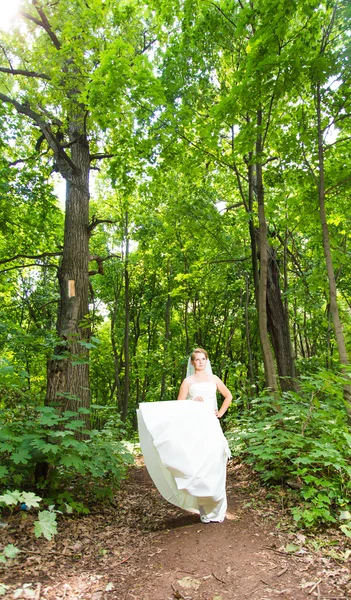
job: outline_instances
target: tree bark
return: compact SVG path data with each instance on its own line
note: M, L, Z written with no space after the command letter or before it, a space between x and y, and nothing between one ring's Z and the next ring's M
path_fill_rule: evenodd
M320 81L316 86L316 104L317 118L318 140L318 152L319 174L318 186L319 198L319 211L322 230L323 242L323 247L326 264L329 287L329 296L330 308L338 350L340 362L343 367L347 366L349 362L343 330L338 308L336 283L330 245L329 230L326 217L325 198L325 176L324 163L323 140L321 99ZM351 422L351 388L348 384L344 389L344 394L346 405L346 409Z
M258 109L257 116L257 125L258 129L256 141L256 179L259 223L260 251L260 271L258 297L259 308L258 306L259 330L264 366L266 385L269 389L275 392L278 388L275 364L268 334L267 321L267 290L268 258L267 225L265 216L264 195L261 160L262 152L262 136L261 132L262 120L262 111Z
M283 303L280 285L280 278L279 267L277 262L275 249L268 245L268 267L267 290L267 319L268 329L275 356L281 389L284 391L291 390L295 390L298 388L296 379L294 359L292 353L292 349L287 311Z
M128 411L128 405L130 385L130 369L129 346L130 330L129 332L130 316L130 308L129 285L129 267L128 263L129 255L129 234L128 211L126 211L125 222L125 269L124 273L125 277L125 320L124 343L124 361L125 365L124 382L123 409L122 407L122 420L126 422Z
M49 361L46 403L51 404L59 404L61 409L76 410L80 407L88 408L90 404L89 373L89 353L86 346L90 333L88 317L89 311L89 281L88 277L89 255L89 173L90 167L89 146L85 131L83 111L71 117L69 128L69 137L71 144L71 160L75 167L68 177L67 172L60 172L66 178L66 204L63 255L58 274L60 290L60 297L57 327L57 331L60 341L55 350L55 357Z
M167 359L169 347L170 339L171 308L172 304L172 299L170 294L171 288L171 268L169 265L168 270L168 288L166 304L165 309L165 327L164 350L164 358L163 371L161 385L160 399L165 401L166 391L166 379L168 371L167 364Z

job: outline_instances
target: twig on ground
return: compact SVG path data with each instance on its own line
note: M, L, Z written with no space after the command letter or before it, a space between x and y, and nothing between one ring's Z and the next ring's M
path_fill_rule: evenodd
M185 598L183 594L178 590L176 589L172 583L171 582L171 586L173 590L175 598L185 600Z
M118 562L117 562L115 566L117 566L126 562L135 554L136 550L134 551L126 558Z
M294 553L290 553L278 550L273 548L269 546L263 546L263 548L265 548L277 554L282 555L286 557L292 557L297 560L302 561L304 560L304 558L299 556ZM304 553L307 554L307 553L308 552Z
M224 584L226 584L226 581L223 580L216 576L214 572L212 572L212 576L218 581Z
M312 593L322 581L322 579L319 579L310 589L308 592L308 595L312 594Z
M193 575L197 572L195 571L188 571L180 569L177 569L177 572L185 573Z
M282 575L288 571L288 567L286 567L284 568L276 574L277 577L281 577Z

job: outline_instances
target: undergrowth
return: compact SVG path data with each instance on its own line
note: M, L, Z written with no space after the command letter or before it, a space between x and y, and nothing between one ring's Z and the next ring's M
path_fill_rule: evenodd
M337 524L346 536L351 537L351 516L350 512L351 500L351 432L348 424L343 394L344 378L325 370L321 370L312 376L301 377L301 386L299 392L287 392L282 394L278 408L276 398L266 395L251 400L251 407L230 423L226 435L233 455L238 456L255 470L266 485L274 486L278 484L298 490L298 500L291 509L294 519L300 526L310 528Z

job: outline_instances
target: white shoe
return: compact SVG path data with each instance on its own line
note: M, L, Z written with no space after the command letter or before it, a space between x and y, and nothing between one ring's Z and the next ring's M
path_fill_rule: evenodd
M205 524L207 524L211 522L209 518L205 515L201 515L200 517L200 521Z
M203 506L199 506L200 517L200 521L205 524L210 523L210 519L209 518L206 514Z

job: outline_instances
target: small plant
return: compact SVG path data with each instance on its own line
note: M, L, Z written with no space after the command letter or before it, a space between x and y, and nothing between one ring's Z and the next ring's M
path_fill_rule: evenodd
M12 491L8 490L0 497L0 503L11 510L15 507L20 506L25 509L38 508L42 499L31 492L21 492L17 490ZM38 520L34 522L34 532L36 537L39 538L42 534L47 540L51 540L53 536L57 533L56 513L60 511L54 511L54 507L49 507L49 510L38 511ZM0 562L5 563L10 559L14 558L22 551L12 544L8 544L0 555Z

